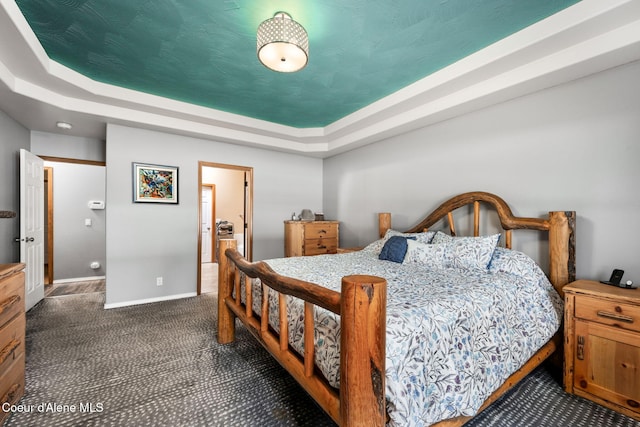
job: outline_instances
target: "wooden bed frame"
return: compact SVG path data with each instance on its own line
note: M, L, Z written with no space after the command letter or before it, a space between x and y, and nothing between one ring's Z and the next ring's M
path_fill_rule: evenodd
M312 283L278 275L264 262L248 263L235 249L235 240L220 240L221 257L219 264L218 323L218 343L229 343L235 339L235 318L240 319L247 328L333 419L340 426L384 426L387 420L385 402L386 280L372 276L348 276L343 278L341 292L333 291ZM553 211L545 219L514 217L508 205L499 197L486 192L472 192L459 195L443 203L422 221L406 232L423 232L445 217L448 221L451 234L456 234L452 211L472 204L474 215L474 236L480 236L480 203L492 206L496 211L505 235L505 246L511 248L512 230L530 229L548 232L549 250L549 280L562 297L562 287L575 279L575 212ZM339 391L329 385L314 365L314 310L317 305L340 315L341 338ZM563 344L562 329L486 400L480 410L485 409L546 359ZM244 286L246 304L241 301L241 286L249 278L260 278L263 288L262 296L266 294L264 287L268 286L279 293L280 335L268 325L268 298L263 298L260 315L252 311L252 286ZM305 307L304 334L304 358L291 348L288 342L287 312L284 295L290 295L304 300ZM441 427L461 426L473 417L457 417L434 424ZM390 213L379 214L379 229L381 238L391 226Z

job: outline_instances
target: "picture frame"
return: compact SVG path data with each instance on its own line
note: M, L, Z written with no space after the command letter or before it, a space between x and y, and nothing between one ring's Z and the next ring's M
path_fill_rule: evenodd
M178 177L179 168L175 166L169 166L132 162L133 184L133 203L140 203L178 204L179 188L179 175Z

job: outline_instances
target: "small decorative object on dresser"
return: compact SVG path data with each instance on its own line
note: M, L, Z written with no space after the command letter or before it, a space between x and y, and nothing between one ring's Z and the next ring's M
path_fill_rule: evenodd
M0 400L0 426L4 423L10 412L5 411L5 407L16 404L23 397L25 384L25 331L26 327L24 289L24 264L0 264Z
M339 221L285 221L285 257L298 256L303 256L325 254L336 254L339 243Z
M586 398L640 421L640 290L619 288L593 281L579 280L569 284L563 289L565 294L565 358L564 387L567 392Z
M310 221L315 219L315 216L313 212L309 209L303 209L300 214L299 217L300 220L306 221Z

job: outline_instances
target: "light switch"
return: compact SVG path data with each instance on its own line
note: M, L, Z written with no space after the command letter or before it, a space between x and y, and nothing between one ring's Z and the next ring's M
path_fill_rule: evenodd
M92 220L90 218L86 218L85 221L85 226L91 226L92 224Z

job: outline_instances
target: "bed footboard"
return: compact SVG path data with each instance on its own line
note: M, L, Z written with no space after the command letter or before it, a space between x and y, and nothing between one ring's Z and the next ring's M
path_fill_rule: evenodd
M220 240L220 253L225 254L219 259L218 312L218 342L225 344L235 340L235 318L241 320L247 328L288 372L293 376L321 407L341 426L384 426L386 419L385 396L386 281L380 277L361 275L343 277L340 293L322 287L311 283L280 276L264 262L249 263L235 250L236 240ZM340 390L331 387L314 366L314 312L316 305L340 315L341 340L340 367ZM289 346L288 339L286 296L296 297L304 301L304 355L300 355ZM278 291L278 308L280 323L280 334L268 325L269 301L265 287ZM259 278L263 287L260 314L252 310L252 289L247 278ZM244 289L244 302L240 296Z

